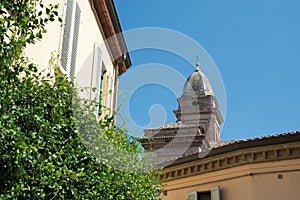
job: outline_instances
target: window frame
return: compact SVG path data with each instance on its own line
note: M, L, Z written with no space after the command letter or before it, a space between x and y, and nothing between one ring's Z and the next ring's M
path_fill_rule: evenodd
M100 45L99 43L95 43L94 47L93 56L93 61L91 75L90 95L90 100L100 104L99 105L96 109L95 111L95 115L98 116L99 114L99 112L102 106L102 88L104 84L103 83L103 78L105 74L105 67L103 63L103 54L101 50ZM93 95L91 94L96 93Z
M220 188L221 187L218 186L214 187L207 191L193 191L188 193L188 200L202 200L201 197L201 195L209 195L209 199L212 200L221 200L220 195Z

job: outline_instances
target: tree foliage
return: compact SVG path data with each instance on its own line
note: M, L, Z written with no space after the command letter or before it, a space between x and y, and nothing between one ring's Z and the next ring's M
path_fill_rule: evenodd
M73 84L62 75L58 75L54 77L43 76L37 72L37 68L33 63L29 63L23 53L24 48L29 44L33 44L42 37L45 32L44 26L49 21L60 20L57 11L58 5L52 5L44 6L41 0L14 1L0 0L0 7L0 103L0 199L7 199L154 199L158 199L157 194L160 190L157 178L151 170L152 166L140 156L133 159L114 155L116 146L119 151L124 151L138 154L142 152L136 139L132 137L128 137L124 129L115 127L111 122L111 118L107 117L99 123L92 114L87 111L76 95L76 90ZM108 158L115 156L114 164L125 164L128 170L117 170L111 163L107 163ZM138 172L138 170L129 170L131 166L150 169L145 172Z

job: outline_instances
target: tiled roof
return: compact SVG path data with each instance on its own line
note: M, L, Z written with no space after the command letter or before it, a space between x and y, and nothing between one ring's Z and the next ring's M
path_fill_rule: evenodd
M273 140L282 138L292 136L296 136L297 134L300 138L300 131L293 131L295 132L290 132L278 134L264 136L253 138L237 140L220 141L215 147L214 145L213 149L215 149L222 148L226 146L237 144L247 143L252 142L256 142L269 140Z
M161 126L160 127L150 128L145 129L145 131L158 130L172 129L185 128L194 128L199 126L200 125L190 124L184 124L180 121L176 121L178 122L175 122Z
M206 135L201 134L203 135L196 135L198 136L192 135L178 135L180 136L176 135L163 135L157 134L159 135L150 136L149 138L154 139L161 139L176 138L185 138L194 137L192 138L197 137L203 137ZM144 139L146 140L148 139L147 137L143 137L140 139Z
M300 141L300 131L293 131L295 132L290 132L284 133L265 136L254 138L245 139L239 140L235 140L221 141L211 149L209 150L210 152L206 156L210 156L228 152L245 148L253 148L261 146L265 146L270 145L286 143L291 142L295 142ZM176 160L180 161L181 160L185 160L190 157L195 157L195 155L197 155L196 157L199 158L198 154L200 153L198 152L191 152L191 153L183 155L177 158ZM158 164L158 165L162 165L164 163L172 163L175 161L173 160L168 160Z
M221 141L213 147L214 149L222 147L233 144L240 142L242 140L224 140L226 141Z

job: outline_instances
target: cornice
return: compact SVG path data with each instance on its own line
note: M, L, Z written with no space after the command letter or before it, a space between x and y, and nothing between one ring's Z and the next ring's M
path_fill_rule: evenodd
M100 24L102 30L104 34L104 39L110 39L108 44L106 40L106 44L112 57L114 60L114 64L119 67L119 75L125 72L127 68L131 67L131 63L130 59L125 42L122 31L114 5L115 4L111 1L107 4L105 0L90 0L92 8L95 12L95 14ZM115 36L119 33L118 37Z
M271 162L292 159L300 158L300 142L293 142L291 143L265 146L245 149L238 150L217 155L205 158L199 158L194 161L173 166L164 168L159 175L160 180L169 181L197 175L215 171L239 166L249 164L253 164L267 162Z

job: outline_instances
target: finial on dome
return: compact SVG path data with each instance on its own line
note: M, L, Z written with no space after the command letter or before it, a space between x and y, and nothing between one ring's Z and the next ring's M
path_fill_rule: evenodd
M198 60L198 55L197 57L196 70L199 71L200 69L200 64Z

